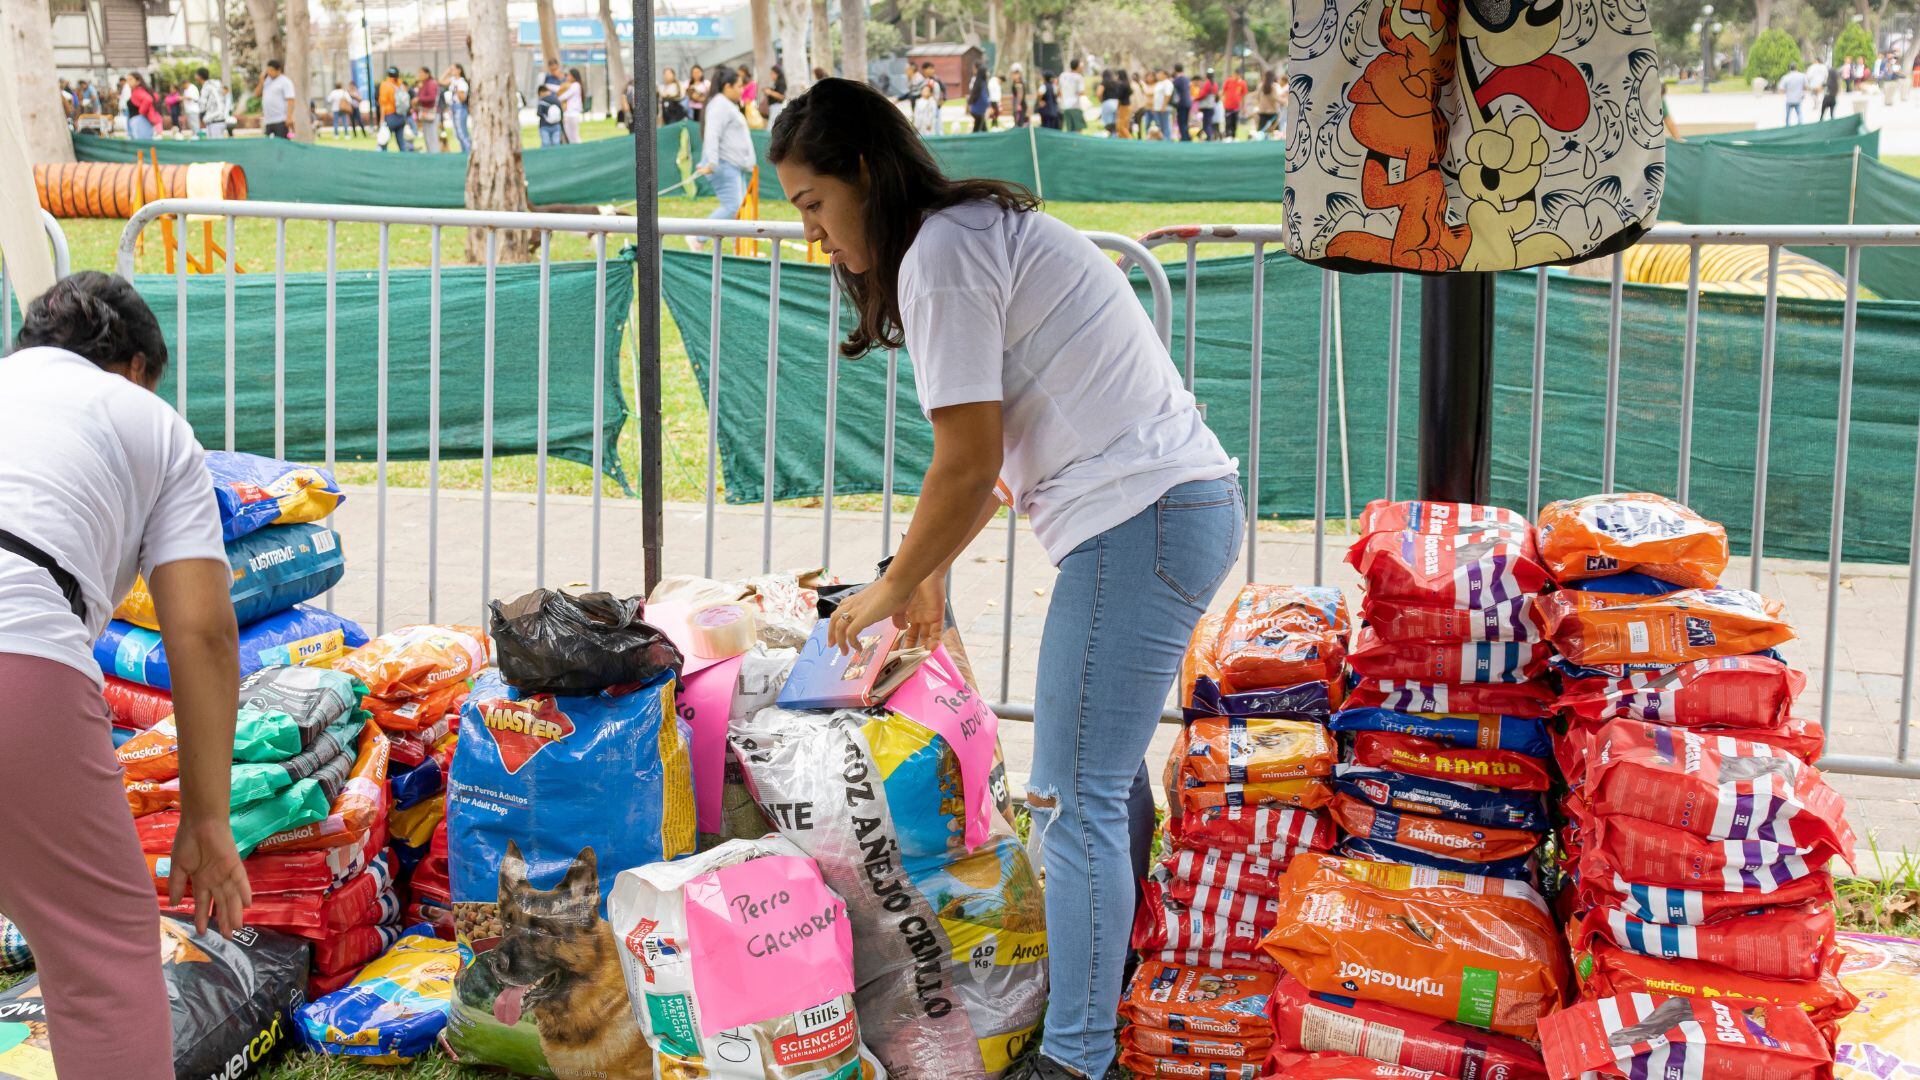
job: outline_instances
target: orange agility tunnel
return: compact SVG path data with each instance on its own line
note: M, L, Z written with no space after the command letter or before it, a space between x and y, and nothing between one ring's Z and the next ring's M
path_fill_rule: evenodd
M244 170L236 164L221 162L158 165L120 162L79 162L34 165L34 177L40 206L58 218L127 218L146 202L168 197L243 200L248 196Z

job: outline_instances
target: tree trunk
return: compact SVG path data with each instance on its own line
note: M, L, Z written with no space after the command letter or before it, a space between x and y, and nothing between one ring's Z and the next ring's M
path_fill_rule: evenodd
M788 76L790 98L813 82L809 61L808 23L810 12L810 0L777 0L778 28L783 66Z
M862 82L868 81L867 23L868 19L867 0L842 0L841 28L842 32L842 66L846 77Z
M48 0L0 0L0 27L4 27L4 40L0 42L0 64L7 72L29 163L73 162L73 152L56 79L51 30L52 20Z
M309 101L311 92L310 66L311 46L311 17L307 0L286 0L285 32L288 54L285 58L286 73L295 87L295 96L289 107L292 135L295 140L313 144L317 133Z
M610 100L609 116L615 116L626 107L625 90L627 80L625 55L618 36L611 0L599 0L598 10L604 38L607 44L608 96ZM635 9L636 18L646 17L645 13Z
M1006 17L1004 0L987 0L987 40L995 46L995 53L991 67L995 72L1003 70L1007 61L1006 52Z
M228 75L227 85L235 92L236 102L257 91L267 60L276 58L285 61L285 41L281 33L276 0L246 0L247 11L253 26L256 51L256 70L246 72L247 80L244 85L235 83Z
M557 62L560 58L557 20L552 0L536 0L537 14L540 34L543 62Z
M772 0L751 0L750 5L753 65L757 73L761 73L763 79L768 78L771 66L775 61Z
M1773 4L1773 0L1755 0L1755 10L1753 26L1753 34L1756 39L1767 31L1770 26Z
M470 0L471 60L469 103L472 146L466 178L465 203L470 210L524 211L528 208L514 72L514 43L508 29L507 0ZM502 261L526 261L533 253L536 238L531 231L502 230L496 251ZM479 262L485 258L487 229L468 230L465 247L470 261Z
M1037 95L1039 83L1033 78L1037 73L1032 68L1034 23L1025 19L1011 19L1008 25L1005 52L1005 64L1020 63L1029 77L1030 98Z
M836 72L832 57L831 32L828 0L811 0L811 43L810 52L813 65L825 69L830 76Z

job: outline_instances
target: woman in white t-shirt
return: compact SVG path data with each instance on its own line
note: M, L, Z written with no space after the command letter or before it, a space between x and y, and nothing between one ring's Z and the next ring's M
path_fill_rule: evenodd
M947 180L896 105L862 83L827 78L790 103L771 133L768 155L811 240L827 251L859 319L841 354L905 347L933 433L933 452L910 528L882 577L838 607L829 631L833 645L845 648L869 625L891 618L909 644L934 642L945 623L945 572L1000 509L1002 491L1059 568L1038 657L1033 766L1026 800L1034 816L1029 846L1045 861L1051 989L1041 1050L1008 1075L1045 1078L1103 1075L1111 1063L1136 876L1143 875L1154 814L1144 759L1194 626L1234 564L1243 525L1237 467L1205 424L1123 271L1078 231L1039 211L1033 195L997 180Z
M211 919L228 934L238 928L251 892L229 828L230 772L238 683L236 632L221 526L202 452L184 418L154 394L168 355L156 318L125 279L85 271L64 279L30 305L12 351L0 364L0 669L0 785L8 823L0 835L0 907L31 942L46 1004L55 1067L61 1076L153 1080L172 1077L171 1028L151 874L133 826L91 645L138 574L146 575L171 669L180 764L178 828L167 875L174 904L189 881L203 930Z

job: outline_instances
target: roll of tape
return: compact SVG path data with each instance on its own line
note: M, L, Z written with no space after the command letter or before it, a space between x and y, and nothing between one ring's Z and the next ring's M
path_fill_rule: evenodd
M736 602L723 602L700 607L690 615L691 649L696 656L706 659L725 659L743 654L753 646L756 630L753 609Z

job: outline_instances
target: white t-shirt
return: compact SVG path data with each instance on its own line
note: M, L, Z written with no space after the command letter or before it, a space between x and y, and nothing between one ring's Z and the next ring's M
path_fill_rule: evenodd
M336 88L328 93L327 99L330 112L347 112L350 99L344 88Z
M1816 61L1808 69L1806 76L1806 87L1816 93L1823 92L1828 79L1829 68L1825 63Z
M1788 103L1800 103L1804 98L1807 85L1806 75L1799 71L1795 70L1787 73L1781 80L1780 85Z
M294 87L291 79L284 74L268 78L263 89L262 112L262 124L287 123L289 114L289 104L295 95Z
M184 112L191 114L201 113L200 89L194 84L190 82L181 87L181 94Z
M450 106L457 104L462 107L467 106L467 98L469 91L469 83L465 78L457 76L443 88Z
M65 664L101 681L90 647L135 579L166 563L195 559L225 560L220 521L202 451L185 419L156 395L65 350L35 346L0 359L0 526L40 548L80 582L89 619L83 627L47 571L11 553L0 552L0 652L37 656Z
M990 202L973 202L928 215L900 267L899 296L904 335L923 412L964 403L998 401L1003 404L1003 480L1055 565L1083 542L1137 515L1178 483L1227 477L1238 469L1203 420L1124 273L1086 237L1046 213L1005 210Z
M1163 79L1153 84L1152 88L1153 100L1153 110L1158 111L1166 111L1169 107L1173 92L1173 85L1171 81Z
M1078 109L1084 106L1083 96L1086 78L1081 73L1069 70L1058 77L1059 98L1064 109Z

